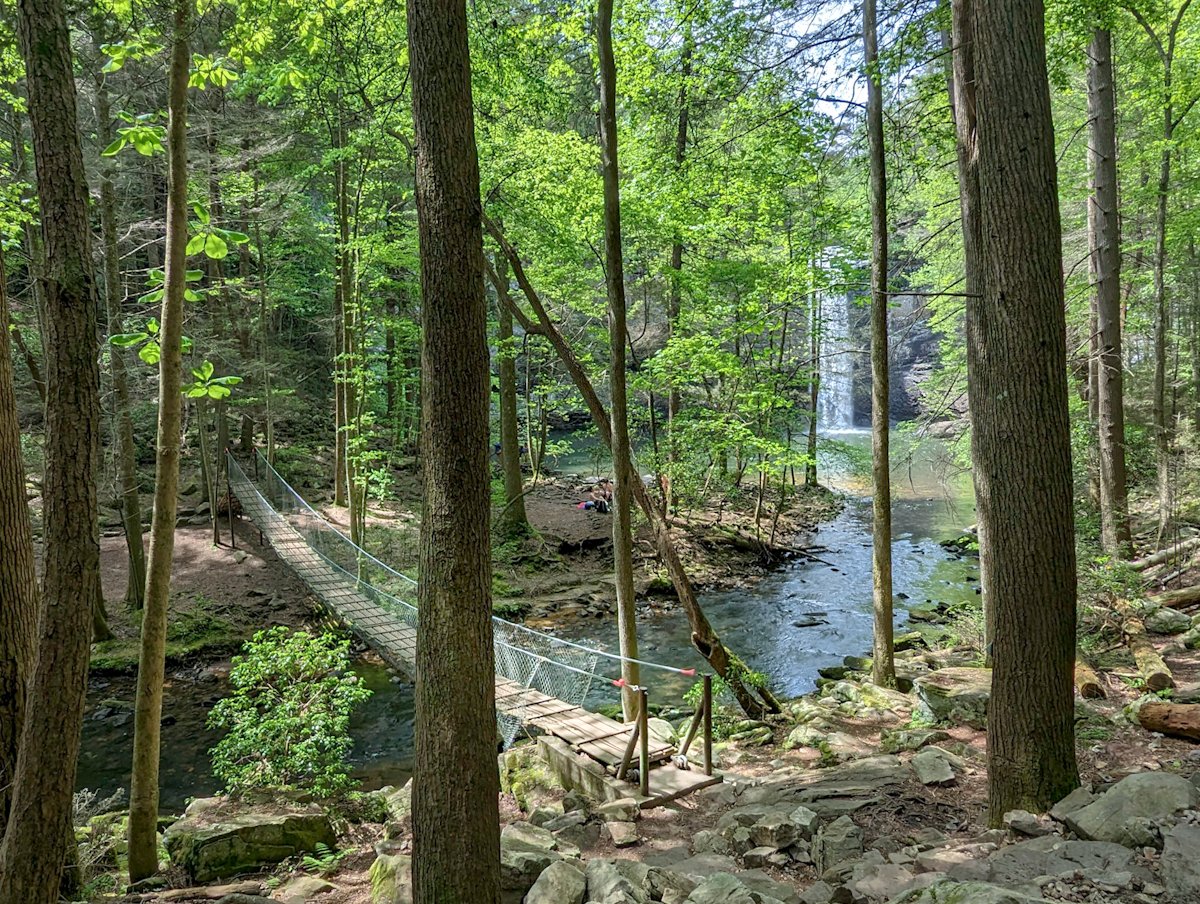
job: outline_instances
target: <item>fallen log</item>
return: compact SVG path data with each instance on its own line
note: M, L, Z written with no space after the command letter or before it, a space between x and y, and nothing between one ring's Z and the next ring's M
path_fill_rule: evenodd
M1138 711L1138 719L1143 728L1166 735L1200 742L1200 704L1181 704L1164 702L1143 704Z
M1106 698L1106 693L1099 677L1095 670L1083 659L1081 655L1077 654L1074 675L1075 684L1081 696L1086 699Z
M1181 608L1195 604L1200 604L1200 585L1183 588L1168 591L1149 597L1148 601L1153 604L1169 608Z
M1200 548L1200 537L1193 538L1162 549L1147 557L1129 562L1129 567L1137 571L1142 571L1153 566L1171 561L1183 554Z
M1154 692L1174 687L1175 683L1169 668L1165 663L1148 637L1143 622L1136 610L1128 601L1117 599L1114 603L1114 608L1121 617L1122 630L1126 643L1148 690Z

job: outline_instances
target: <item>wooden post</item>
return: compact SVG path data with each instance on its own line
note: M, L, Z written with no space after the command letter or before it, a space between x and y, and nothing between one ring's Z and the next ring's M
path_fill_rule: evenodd
M623 781L626 777L633 753L641 733L640 717L634 724L633 728L628 741L619 767L617 773L617 779Z
M236 550L236 538L234 530L234 510L233 499L229 474L229 464L228 459L230 455L229 449L226 447L225 452L226 460L225 465L226 485L226 498L227 510L230 534L230 541L231 549Z
M703 680L704 741L704 769L706 776L712 776L712 678L711 674L704 674Z
M705 704L703 699L695 712L684 741L679 751L680 755L686 758L689 749L698 731L704 716L705 708Z
M649 772L650 768L649 751L648 710L648 696L647 691L643 686L638 689L640 704L639 708L640 750L639 766L640 776L640 792L643 797L649 797Z

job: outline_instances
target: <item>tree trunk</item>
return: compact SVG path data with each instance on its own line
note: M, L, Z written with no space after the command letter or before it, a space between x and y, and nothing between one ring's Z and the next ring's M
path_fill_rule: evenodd
M506 505L502 518L503 531L510 534L526 534L529 530L525 504L519 445L519 430L517 406L517 379L512 317L510 307L507 260L501 252L496 254L495 268L498 278L496 289L499 297L498 312L498 359L497 363L500 404L500 428L501 462L504 480Z
M658 554L666 567L678 598L689 620L692 645L726 683L746 714L753 718L760 718L767 713L780 711L779 703L766 687L753 687L746 682L747 667L737 656L725 648L703 612L673 541L670 529L642 482L636 479L632 485L634 500L641 509L652 529ZM527 332L542 333L551 344L584 400L602 443L611 450L613 446L611 422L600 398L576 355L554 323L528 277L518 254L493 221L484 212L483 223L488 232L497 242L509 261L518 284L534 311L538 322L532 322L514 305L512 310Z
M1074 676L1075 685L1081 697L1087 699L1106 698L1106 693L1098 675L1094 669L1083 659L1081 654L1077 654L1075 665Z
M680 85L678 97L678 114L675 141L675 166L677 176L682 177L687 145L689 114L688 84L691 77L694 48L691 18L685 24L680 63ZM673 382L668 394L668 487L664 495L664 517L669 521L675 506L674 477L673 471L678 459L677 438L675 434L676 423L681 407L681 392ZM671 249L670 266L673 271L668 302L667 319L668 341L677 335L682 301L682 290L683 244L682 237L677 231Z
M1076 581L1070 433L1066 386L1066 339L1056 164L1045 56L1043 11L1039 0L989 0L974 7L980 211L987 211L981 257L983 283L977 321L981 342L974 365L978 393L973 395L977 505L987 524L988 556L983 560L996 617L988 742L989 812L993 826L1012 808L1043 812L1079 784L1074 745L1073 679L1076 632Z
M864 0L863 9L865 62L867 73L867 127L868 131L872 233L872 295L871 318L873 518L873 607L874 621L872 678L877 685L895 687L893 628L890 470L889 455L889 373L887 277L888 271L887 195L882 92L878 65L876 0Z
M975 0L952 0L952 45L954 49L949 83L955 127L960 193L960 211L963 239L966 351L968 370L968 394L973 422L975 402L982 392L978 378L983 339L980 310L984 285L982 251L983 247L982 210L980 197L978 132L976 99L975 48L973 11ZM987 563L990 553L988 541L990 513L984 506L977 506L977 531L980 553L980 583L985 635L985 660L989 665L996 628L996 616L990 585L991 570ZM972 471L976 499L986 496L987 487L982 485L980 472ZM979 433L973 430L971 440L973 460L979 457L977 446Z
M1152 410L1156 455L1158 487L1158 541L1162 540L1169 526L1173 501L1172 492L1170 438L1166 392L1166 373L1168 350L1169 311L1166 288L1168 197L1170 186L1173 127L1173 109L1171 101L1171 68L1168 62L1165 73L1166 97L1163 112L1163 149L1161 153L1155 226L1156 238L1154 265L1154 374Z
M616 122L616 71L612 43L612 0L598 0L597 31L600 83L599 113L604 202L605 270L609 315L611 421L612 453L615 481L613 505L613 548L618 631L624 683L622 701L626 721L632 721L636 714L636 695L633 688L640 683L638 664L632 660L638 656L632 553L632 482L641 480L634 473L628 425L626 373L626 307L620 210L617 127Z
M421 527L416 702L416 759L413 800L413 882L415 904L499 903L499 780L495 744L495 682L491 608L489 431L490 383L479 172L474 131L465 0L409 0L407 10L416 155L416 175L422 298L422 459L424 478L424 514Z
M92 267L88 193L77 121L77 103L68 25L63 0L19 0L16 26L25 67L45 261L41 277L46 329L47 420L45 461L43 585L36 662L29 680L25 712L5 834L0 849L0 901L28 904L56 904L62 884L85 698L93 606L100 578L97 498L100 422L98 350L96 324L97 296ZM5 533L22 534L21 518L5 518Z
M1132 552L1127 502L1124 425L1123 360L1121 331L1120 248L1115 101L1115 92L1110 31L1096 28L1089 48L1088 91L1090 128L1089 156L1093 194L1089 206L1090 260L1091 278L1095 287L1096 333L1098 349L1095 387L1097 400L1102 544L1106 552L1124 558Z
M814 276L810 298L811 314L809 321L810 358L811 362L808 384L810 409L808 417L807 444L807 453L805 465L805 486L814 486L818 484L817 460L818 444L817 422L819 404L821 345L821 296ZM815 257L811 263L814 275L817 267Z
M188 0L176 0L168 93L168 184L165 271L160 333L161 347L155 493L137 685L128 841L130 879L136 882L157 872L157 826L159 791L160 730L168 608L176 521L182 412L182 327L186 270L187 218L187 95L192 3Z
M113 387L122 518L127 550L128 570L125 603L136 611L143 608L146 575L141 508L138 487L136 451L132 426L130 397L124 350L110 345L109 350ZM105 298L109 337L125 333L122 311L123 293L116 219L116 199L112 176L112 161L106 160L102 164L100 191L100 216L104 255ZM99 145L106 148L113 140L110 103L107 86L101 76L96 84L96 110Z
M38 600L33 540L25 489L25 472L21 449L14 375L9 338L9 318L4 253L0 247L0 839L3 838L11 797L28 683L36 655Z

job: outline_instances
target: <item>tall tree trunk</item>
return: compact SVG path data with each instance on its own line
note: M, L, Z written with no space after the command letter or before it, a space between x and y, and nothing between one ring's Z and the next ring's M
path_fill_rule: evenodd
M692 74L692 63L694 48L692 25L690 18L685 22L680 64L680 86L678 96L678 112L674 151L676 173L679 178L683 177L690 114L688 92L688 84ZM667 313L668 341L677 335L682 301L683 240L678 228L671 249L670 267L673 271ZM681 407L681 392L673 380L668 396L668 461L672 471L678 459L676 423ZM669 472L667 489L664 495L664 517L669 521L675 506L674 474Z
M978 169L979 159L976 95L974 20L973 15L975 0L952 0L952 35L953 57L948 79L952 110L955 123L960 193L960 212L963 238L966 350L968 370L968 395L973 424L975 401L982 392L978 377L983 341L981 308L984 283L982 254L983 244L983 222ZM976 505L977 535L980 552L980 584L984 621L985 661L990 664L996 621L990 585L991 570L987 561L990 554L990 511ZM975 495L978 500L988 492L979 470L972 470ZM973 429L971 438L972 458L978 459L979 432Z
M871 217L872 221L872 293L871 328L872 404L873 544L873 600L874 628L872 676L875 684L893 688L896 682L893 657L893 622L889 427L888 270L887 199L886 167L883 128L883 106L878 54L876 0L863 0L865 62L867 71L867 124L869 151Z
M340 152L335 164L334 180L337 233L335 253L335 278L334 311L335 446L334 505L345 506L350 502L349 426L353 419L349 401L351 376L349 347L352 338L347 335L347 325L351 316L352 301L347 290L348 228L346 171L343 157ZM345 137L342 96L339 91L336 100L333 146L339 151L344 151Z
M808 382L809 400L809 407L806 456L804 481L806 486L816 486L818 482L817 463L818 439L818 415L820 380L820 363L822 350L821 337L821 294L818 289L816 277L817 267L815 254L810 266L814 275L811 281L809 329L810 355L810 369Z
M425 514L421 526L416 702L416 762L413 798L413 878L415 904L499 903L500 897L498 774L495 752L495 681L491 610L489 430L489 360L478 160L474 131L465 0L408 0L407 11L416 153L416 177L422 298L422 454Z
M504 481L506 505L501 522L506 533L523 534L528 532L529 526L524 499L524 491L520 460L516 361L509 293L509 271L507 259L499 251L495 257L495 268L498 278L496 288L498 295L498 356L497 368L499 381L501 462Z
M628 423L626 372L626 303L623 269L616 114L616 69L612 43L612 0L599 0L597 8L597 29L600 93L599 115L604 201L605 267L609 319L611 421L612 453L615 481L613 507L613 546L618 633L622 663L622 701L626 722L636 717L636 695L633 688L639 684L638 653L632 554L632 483L639 480L634 473Z
M1158 539L1161 544L1170 523L1173 501L1171 471L1170 435L1166 391L1166 372L1168 353L1169 311L1166 288L1168 197L1170 186L1173 127L1173 113L1170 98L1170 66L1166 69L1167 99L1163 112L1163 148L1160 159L1155 227L1154 286L1154 375L1152 409L1156 453L1158 496Z
M973 395L978 508L987 513L989 554L985 560L996 617L988 740L989 814L994 826L1013 808L1043 812L1079 784L1074 742L1073 670L1076 638L1076 581L1070 433L1066 382L1066 340L1056 162L1045 56L1043 11L1040 0L989 0L974 7L980 209L987 212L981 258L983 283L977 323L982 341L975 360L978 394Z
M19 0L16 27L25 67L45 261L41 275L47 337L47 434L45 461L43 585L36 660L29 683L7 826L0 850L0 901L27 904L56 904L62 884L86 690L93 606L100 580L97 495L100 421L96 286L93 275L87 187L77 122L77 103L68 25L63 0ZM6 530L21 532L20 526L6 519Z
M125 602L135 610L142 610L146 577L145 552L143 544L141 507L138 489L137 462L131 414L131 405L124 350L110 345L109 352L113 387L122 518L127 550L128 568ZM101 230L104 249L105 299L109 338L125 332L122 311L123 293L116 219L116 199L112 176L112 163L106 160L101 172L100 197ZM100 147L107 147L113 140L110 101L107 87L102 76L97 79L96 98L97 130Z
M176 520L182 417L182 330L186 269L187 219L187 95L192 2L177 0L174 15L168 94L168 182L165 272L160 333L161 347L155 493L137 685L128 841L130 879L136 882L157 872L157 825L159 793L160 730L168 608Z
M12 792L27 688L36 653L38 601L33 541L25 488L25 470L21 452L20 431L9 335L9 317L4 253L0 246L0 840L4 834Z
M1095 29L1089 49L1088 90L1090 130L1089 157L1093 194L1089 206L1090 268L1094 291L1098 351L1095 387L1097 397L1100 487L1101 537L1105 551L1124 558L1131 554L1131 538L1127 504L1125 451L1120 273L1121 257L1119 223L1115 95L1111 33L1106 29Z

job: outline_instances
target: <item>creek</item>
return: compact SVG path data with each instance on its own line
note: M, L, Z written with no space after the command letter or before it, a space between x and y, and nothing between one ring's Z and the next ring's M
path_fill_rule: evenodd
M792 696L811 691L819 668L840 663L844 657L870 651L872 628L870 480L862 475L863 453L869 453L870 435L864 431L837 431L820 459L821 480L847 494L846 506L837 518L819 527L808 542L825 562L796 559L749 586L701 595L702 607L722 639L754 669L767 674L777 695ZM945 450L937 441L926 441L907 454L898 449L893 470L893 564L897 627L907 622L906 606L933 602L960 603L975 600L978 584L977 560L950 555L939 542L958 536L974 519L970 479L966 473L947 473ZM212 667L169 671L164 703L160 782L162 811L179 812L190 798L216 794L221 784L212 773L208 752L220 736L205 725L210 707L229 690L224 670ZM351 766L366 790L404 781L411 772L414 710L412 688L396 681L383 666L360 660L354 669L375 693L353 715ZM90 681L77 784L106 796L128 787L132 752L134 680L131 676L102 676ZM640 655L645 659L684 668L704 666L690 644L687 623L681 612L656 613L645 609L639 616ZM654 702L675 706L694 679L647 669L643 675ZM561 628L559 636L609 650L617 648L614 625L586 620ZM557 463L567 473L586 474L595 471L595 455L583 445ZM617 692L609 682L594 682L588 701L593 706L617 701Z

